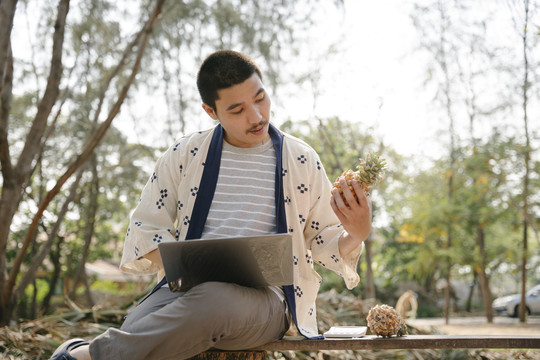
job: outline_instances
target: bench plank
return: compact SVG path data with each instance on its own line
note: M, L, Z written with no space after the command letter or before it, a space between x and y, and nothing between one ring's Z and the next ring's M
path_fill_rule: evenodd
M284 339L269 343L250 350L283 351L287 350L306 351L333 350L371 350L394 349L501 349L525 349L540 348L540 337L530 335L416 335L409 335L401 337L384 338L372 335L368 335L360 339L348 340L308 340L302 337L285 337Z
M238 360L266 360L266 351L233 351L213 350L209 350L204 352L189 359L190 360L227 360L231 359Z

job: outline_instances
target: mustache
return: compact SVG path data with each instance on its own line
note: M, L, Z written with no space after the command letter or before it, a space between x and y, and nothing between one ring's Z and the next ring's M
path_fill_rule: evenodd
M260 127L262 126L262 127L266 126L269 122L268 120L262 120L257 124L253 126L253 127L248 130L248 132L255 130Z

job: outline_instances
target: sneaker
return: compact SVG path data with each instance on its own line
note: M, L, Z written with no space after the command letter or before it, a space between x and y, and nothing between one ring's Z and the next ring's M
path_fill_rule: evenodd
M69 351L73 350L81 346L90 344L89 342L82 339L72 339L65 342L58 347L49 360L77 360L69 354Z

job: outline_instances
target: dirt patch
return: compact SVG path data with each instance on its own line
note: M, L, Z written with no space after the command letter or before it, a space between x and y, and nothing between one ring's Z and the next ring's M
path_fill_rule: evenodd
M414 319L408 321L411 325L424 331L454 335L536 335L540 336L540 317L529 317L526 323L520 323L518 319L505 317L495 317L492 324L486 322L486 318L482 317L458 317L449 319L449 324L445 324L445 320L441 318L429 319Z
M453 335L536 335L540 336L540 326L529 326L525 325L507 326L499 324L484 324L475 326L463 325L444 325L440 326L441 331L446 334Z

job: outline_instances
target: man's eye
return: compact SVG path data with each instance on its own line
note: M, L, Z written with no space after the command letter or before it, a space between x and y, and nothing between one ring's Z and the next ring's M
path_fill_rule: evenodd
M260 102L264 100L265 98L265 96L264 95L260 96L260 97L256 99L256 102Z
M243 109L242 108L236 111L230 113L237 115L235 114L239 114L242 113Z

